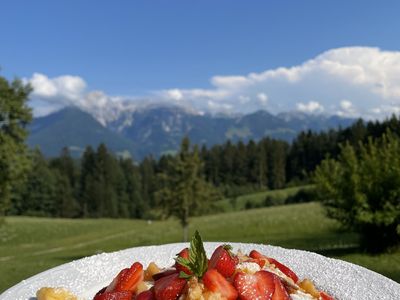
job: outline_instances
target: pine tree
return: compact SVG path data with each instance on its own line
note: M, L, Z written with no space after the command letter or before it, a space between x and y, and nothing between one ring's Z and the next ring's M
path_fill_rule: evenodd
M80 216L80 209L79 205L74 196L73 189L71 185L68 177L57 170L54 170L53 173L55 177L56 200L57 210L56 216L61 217L70 218L74 218Z
M119 166L116 160L108 150L104 144L100 144L95 155L95 172L93 177L94 181L93 185L96 189L94 196L95 198L91 200L93 205L92 212L97 217L118 217L118 202L116 190L116 186L118 178Z
M47 162L39 150L34 150L32 159L33 163L32 168L28 175L24 188L21 194L22 203L21 204L21 212L26 215L47 216L54 216L58 215L57 193L56 188L56 178L53 172L49 167Z
M61 152L60 157L54 158L50 161L50 166L53 170L56 176L57 194L57 201L59 206L59 210L58 215L62 217L77 217L80 215L79 211L79 205L77 199L79 196L78 184L79 180L78 169L74 160L71 156L67 147L64 147Z
M185 137L182 141L179 154L175 158L167 173L163 173L159 174L159 178L163 186L157 193L158 204L160 205L167 216L174 216L179 219L183 229L183 240L187 242L188 233L189 217L199 214L207 210L211 202L216 199L217 194L213 186L205 181L202 174L202 164L197 147L194 147L193 151L190 150L190 143L189 138Z
M141 164L139 169L141 178L141 189L142 199L146 206L151 207L155 207L154 195L153 195L156 189L155 184L156 186L155 164L154 160L152 156L147 156L149 157L145 157Z
M88 217L89 213L90 207L94 207L92 201L95 197L96 192L95 191L94 179L95 173L95 154L93 148L89 146L85 149L81 163L80 181L79 190L79 201L81 212L81 217Z
M269 154L269 165L271 166L270 175L270 189L276 189L283 188L286 182L286 143L279 141L273 141Z
M241 186L245 185L248 181L248 166L247 162L248 162L247 152L245 144L241 141L234 147L233 166L232 172L233 174L232 183L235 185Z
M124 175L125 181L125 187L127 196L127 200L126 207L128 213L128 217L135 218L142 218L147 211L148 207L142 198L141 191L141 182L140 175L138 167L134 165L134 163L130 158L125 160L121 160L120 164Z
M260 142L257 146L257 152L256 163L254 169L254 171L257 177L256 181L259 186L260 190L268 186L268 179L267 181L268 175L267 154L267 150L265 144L265 142L261 141Z
M73 189L76 187L77 183L78 175L78 171L74 160L71 156L68 147L64 147L61 151L60 156L51 160L49 165L53 168L58 169L60 173L64 174L68 180L70 184Z

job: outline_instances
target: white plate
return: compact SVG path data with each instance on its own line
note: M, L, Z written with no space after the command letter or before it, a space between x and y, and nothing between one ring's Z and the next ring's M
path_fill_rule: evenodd
M153 260L160 266L168 267L174 263L173 259L178 252L189 244L178 243L158 246L139 247L111 253L105 253L85 258L65 264L41 273L21 282L0 295L0 300L35 300L35 293L42 286L59 287L65 287L80 297L90 300L96 292L109 283L121 269L131 265L134 261L139 261L145 266ZM241 250L246 253L254 249L276 259L290 267L300 278L311 278L317 287L327 292L339 300L357 299L370 300L384 299L391 300L400 299L400 284L393 281L379 274L359 266L342 261L328 258L317 254L305 251L286 249L278 247L254 244L229 243L233 246L234 251ZM208 256L221 243L204 243Z

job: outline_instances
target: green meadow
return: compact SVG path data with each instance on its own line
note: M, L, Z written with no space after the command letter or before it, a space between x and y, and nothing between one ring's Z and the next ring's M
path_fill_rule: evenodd
M174 220L148 222L143 220L107 219L91 219L81 220L22 217L8 217L0 230L0 292L24 279L44 270L70 261L101 252L108 252L138 246L180 242L182 233L179 223ZM400 253L396 252L388 254L372 255L364 253L359 247L357 235L342 231L338 223L327 218L319 203L306 203L228 212L192 218L190 226L191 233L198 228L206 241L223 241L265 243L284 247L308 250L361 265L400 282Z

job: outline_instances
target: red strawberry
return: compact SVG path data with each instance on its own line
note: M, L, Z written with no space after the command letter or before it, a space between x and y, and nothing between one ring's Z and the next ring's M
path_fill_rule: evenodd
M120 291L116 292L105 292L101 294L96 294L96 296L92 299L95 300L132 300L133 293L130 291Z
M260 253L256 250L252 250L249 255L250 257L255 259L266 258L263 254Z
M237 291L235 289L232 285L232 284L228 282L226 278L222 275L215 269L209 269L204 275L202 279L205 287L212 292L219 293L220 293L223 299L229 300L233 300L237 299L238 295Z
M129 268L124 268L126 269L122 269L109 285L107 286L105 291L108 292L110 292L114 290L119 280L125 273L129 272Z
M252 258L254 259L249 259L245 261L248 262L256 263L261 267L259 268L263 268L264 267L266 263L266 259L256 259Z
M322 300L334 300L334 299L333 297L329 295L324 292L320 292L320 296Z
M225 277L229 277L233 275L237 262L237 261L233 255L230 251L230 246L224 245L220 245L222 246L217 247L210 259L208 266L209 269L216 269L219 273Z
M154 298L152 290L147 290L142 292L136 296L135 300L153 300Z
M239 294L239 298L243 300L255 300L253 299L262 300L271 300L275 290L274 274L266 271L259 271L254 274L247 274L243 272L237 273L234 279L234 285L237 290Z
M175 269L167 269L163 271L155 274L152 277L154 281L156 281L163 277L174 274L178 273L179 272Z
M274 276L275 290L275 291L273 295L272 300L290 300L290 299L289 295L278 276Z
M107 287L105 287L103 288L96 293L95 297L104 293L105 292Z
M256 259L265 259L269 261L269 263L274 264L276 268L277 268L283 273L287 276L290 277L296 284L298 281L298 276L290 269L286 266L274 259L263 255L257 251L256 250L252 250L249 255L251 258Z
M181 271L189 275L193 274L192 273L187 267L183 266L177 262L175 262L175 266L179 273ZM189 259L189 250L188 248L184 248L184 249L180 251L177 255L179 257L186 258L184 259Z
M178 299L182 292L186 284L186 279L180 278L178 273L174 273L174 274L163 277L156 281L154 285L154 295L156 300L173 300Z
M291 278L296 284L298 281L299 280L297 275L290 269L286 266L276 260L272 258L267 258L270 263L275 265L276 269L277 268L287 276Z
M144 272L143 271L143 267L140 263L136 262L129 269L127 268L120 271L120 272L110 285L107 287L106 292L117 291L134 291L137 286L143 279Z

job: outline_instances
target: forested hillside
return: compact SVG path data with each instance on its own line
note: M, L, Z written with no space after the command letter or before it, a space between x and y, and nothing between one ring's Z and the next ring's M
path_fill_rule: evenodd
M161 176L173 176L170 169L176 162L178 155L163 155L158 160L149 155L139 162L115 156L104 143L96 149L87 146L80 160L72 158L68 150L64 149L58 158L47 159L37 150L31 153L33 164L25 182L14 187L12 203L6 214L72 217L106 217L151 218L160 217L159 204L156 194L163 187ZM257 142L251 141L234 143L229 141L220 145L209 147L191 147L191 152L197 151L201 160L200 175L219 190L219 198L236 196L247 192L281 188L286 186L309 182L311 174L319 163L327 156L335 158L340 151L340 144L349 143L357 148L360 142L364 142L370 137L379 137L388 129L396 133L400 133L400 120L395 116L383 122L365 122L360 120L348 128L318 132L309 131L301 132L291 144L284 141L266 138ZM209 210L214 209L210 205Z

